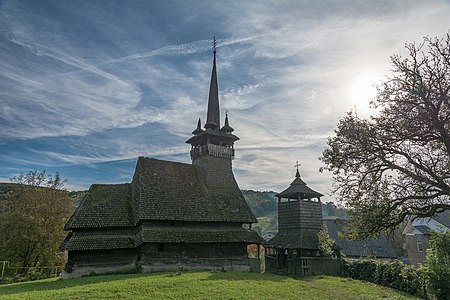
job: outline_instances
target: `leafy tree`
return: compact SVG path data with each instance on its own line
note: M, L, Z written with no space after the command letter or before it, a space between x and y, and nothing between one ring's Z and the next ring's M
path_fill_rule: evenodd
M445 300L450 299L450 232L433 232L431 237L430 246L427 250L425 269L428 277L430 287L434 295L440 300Z
M350 213L353 220L353 236L366 237L397 226L409 215L420 217L432 216L450 208L450 34L443 38L425 38L421 44L410 43L405 45L409 55L405 58L400 55L391 56L393 74L378 86L378 96L370 103L378 112L368 119L360 118L356 113L350 112L340 120L335 131L335 136L328 139L328 147L324 150L322 158L327 170L332 172L338 197L351 209Z
M335 251L334 253L333 247L335 240L331 239L329 235L328 230L325 224L323 224L321 229L318 234L318 238L320 254L323 256L327 257L331 257L335 256Z
M54 177L43 172L32 171L27 174L11 178L12 183L9 190L0 201L3 208L0 212L0 231L2 235L0 242L0 254L3 260L9 260L12 264L22 267L32 267L62 264L65 259L63 254L58 249L65 236L63 227L73 211L73 206L66 191L62 190L64 182L57 172Z

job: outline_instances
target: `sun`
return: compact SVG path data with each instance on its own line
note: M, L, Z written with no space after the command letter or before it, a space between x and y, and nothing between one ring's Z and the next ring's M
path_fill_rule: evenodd
M370 108L369 102L375 98L377 94L377 91L375 85L379 82L381 78L380 74L374 71L365 71L367 72L360 73L351 80L350 87L351 97L352 103L357 113L370 114L375 111Z

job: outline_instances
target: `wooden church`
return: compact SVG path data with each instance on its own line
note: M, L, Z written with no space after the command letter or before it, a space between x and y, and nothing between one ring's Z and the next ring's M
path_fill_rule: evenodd
M130 183L118 184L92 184L88 193L65 226L69 233L62 245L63 249L68 251L68 261L63 277L70 278L92 273L125 272L141 271L147 272L202 269L209 270L230 269L242 271L250 271L247 245L264 243L262 239L256 232L251 230L251 224L257 221L242 195L233 174L232 167L235 152L234 143L238 139L226 116L224 126L220 126L219 96L216 67L216 50L214 45L214 54L206 123L202 130L200 118L192 137L186 142L191 145L190 153L192 164L181 163L142 157L138 158L134 175Z

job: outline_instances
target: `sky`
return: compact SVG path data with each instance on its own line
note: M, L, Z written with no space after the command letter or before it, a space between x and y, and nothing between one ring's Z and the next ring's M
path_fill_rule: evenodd
M33 170L46 170L50 173L59 172L69 190L84 190L94 183L130 183L138 156L190 163L188 140L200 117L205 122L212 63L212 36L217 38L217 65L222 123L226 110L235 134L241 138L235 143L236 155L233 165L235 176L242 189L282 191L294 178L296 160L300 163L300 173L311 188L325 194L324 201L335 200L332 191L332 174L318 171L324 165L319 159L338 121L351 109L361 116L370 116L368 102L376 93L374 84L390 75L390 55L405 54L405 42L421 42L424 36L443 36L450 30L450 2L437 0L323 1L303 0L281 1L99 1L43 0L35 1L0 1L0 181L7 182L13 176Z

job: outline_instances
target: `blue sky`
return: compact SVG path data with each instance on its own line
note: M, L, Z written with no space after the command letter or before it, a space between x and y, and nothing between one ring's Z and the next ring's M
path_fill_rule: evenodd
M410 0L376 1L196 1L15 1L0 1L0 181L8 182L10 177L31 170L57 171L68 180L67 189L87 189L91 183L130 182L138 155L189 163L189 145L185 143L200 117L205 120L212 59L211 41L214 34L218 39L217 57L221 112L228 110L231 125L241 140L236 143L235 174L241 188L281 191L293 180L295 161L300 160L302 177L313 188L327 195L324 200L331 200L331 174L317 172L322 165L318 159L338 120L349 110L355 110L361 115L368 115L367 102L374 94L373 84L390 73L389 56L395 53L404 53L403 47L406 41L421 41L423 36L443 36L450 28L450 1L418 1Z

